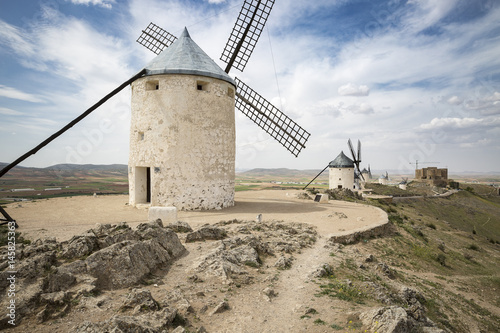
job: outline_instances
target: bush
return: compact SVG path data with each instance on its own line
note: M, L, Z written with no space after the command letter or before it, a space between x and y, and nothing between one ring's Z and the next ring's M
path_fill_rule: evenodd
M446 266L446 257L445 255L440 253L441 254L438 254L436 259L442 266Z
M468 249L476 251L479 251L480 249L477 245L473 244L472 244L468 246Z
M403 224L404 222L402 217L398 215L392 215L392 214L388 216L389 221L394 224Z

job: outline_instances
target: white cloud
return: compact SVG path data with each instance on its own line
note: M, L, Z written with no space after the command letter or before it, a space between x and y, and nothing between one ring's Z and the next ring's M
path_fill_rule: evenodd
M451 97L446 101L451 105L459 105L463 103L463 100L457 96L453 96Z
M415 12L410 12L411 16L407 18L410 26L417 31L420 31L432 26L441 20L446 16L453 10L455 9L457 4L460 0L442 0L438 1L430 0L410 0L407 5L415 5Z
M352 83L348 83L344 85L339 87L338 90L339 95L346 96L368 96L370 91L368 86L364 85L359 86Z
M468 100L464 103L466 110L479 111L481 114L486 116L500 114L500 92L496 92L488 96L482 97L478 97L474 99Z
M5 86L4 85L0 85L0 96L12 99L20 100L35 103L41 103L45 101L41 98L32 94L26 93L14 88Z
M425 130L440 129L466 129L490 127L499 126L500 124L500 119L496 118L487 119L483 118L433 118L429 123L420 125L420 128Z
M1 115L16 116L23 115L23 113L12 109L1 107L0 108L0 113Z
M4 45L6 48L11 49L17 54L24 56L34 56L34 51L33 47L28 38L20 29L5 22L0 19L0 45Z
M114 0L65 0L74 4L79 5L88 5L86 6L93 5L99 6L101 7L110 9L112 8L112 4L114 4L117 2Z

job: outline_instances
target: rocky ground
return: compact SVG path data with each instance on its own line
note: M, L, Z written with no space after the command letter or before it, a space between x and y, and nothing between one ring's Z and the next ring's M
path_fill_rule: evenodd
M193 231L187 223L180 222L164 226L160 220L142 224L133 229L125 224L111 225L99 225L85 233L62 243L49 238L20 248L16 256L21 260L17 270L17 293L16 317L23 320L11 332L170 332L285 332L316 332L331 331L334 325L384 332L410 332L419 326L426 332L441 332L425 315L422 298L418 291L396 283L389 267L372 256L363 257L358 250L336 243L334 239L320 238L314 228L304 223L225 221L212 225L204 225ZM355 285L350 281L335 279L336 263L328 259L341 252L356 259L366 271L378 274L391 285L398 285L398 294L390 294L385 286L371 283ZM340 292L359 300L373 297L373 301L352 303L347 299L331 299ZM4 271L1 278L3 292L8 286L6 280L8 272ZM0 325L4 328L10 327L5 318ZM6 308L8 299L2 298L2 308Z
M273 207L259 204L255 194L249 194L248 205L243 199L234 212L188 212L179 214L181 222L166 224L158 220L145 223L98 223L72 237L56 237L47 235L29 244L18 244L16 251L16 326L12 328L5 316L0 323L0 328L13 332L330 332L493 332L499 321L497 281L488 268L498 262L498 247L482 245L473 255L458 259L471 261L481 275L467 276L454 273L456 243L442 235L459 234L456 230L433 236L442 226L426 229L411 220L414 208L388 206L391 223L381 223L381 209L339 201L320 206L307 199L275 199L275 208L281 215L272 215ZM431 254L420 262L407 252L435 247L446 254L447 264L441 265ZM0 294L7 295L10 286L8 266L2 261L0 268ZM255 206L267 217L286 217L261 221L234 217L255 216ZM474 287L490 286L488 297L481 299L481 292ZM10 298L2 296L0 308L6 309ZM0 249L3 259L7 256L7 246ZM348 231L346 221L357 227ZM405 217L395 220L398 213ZM45 224L40 229L49 230Z

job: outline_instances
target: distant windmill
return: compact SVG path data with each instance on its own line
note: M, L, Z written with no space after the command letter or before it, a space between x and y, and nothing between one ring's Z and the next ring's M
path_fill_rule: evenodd
M408 177L402 177L402 181L398 184L398 187L403 190L406 190L407 189L408 181Z
M382 174L379 178L379 184L386 185L387 185L387 184L389 180L388 172L386 171L385 175Z
M354 152L351 140L348 138L348 146L354 159L350 159L342 152L333 160L319 173L302 189L304 190L318 177L328 168L330 168L330 173L329 177L330 181L329 188L347 188L351 189L354 187L355 179L360 177L364 182L365 179L359 167L361 160L361 143L358 139L357 156Z
M359 176L364 182L365 180L365 179L361 171L359 166L361 162L361 143L359 139L358 142L357 151L357 155L356 155L351 141L349 138L348 143L349 149L350 149L353 161L356 167L358 178Z

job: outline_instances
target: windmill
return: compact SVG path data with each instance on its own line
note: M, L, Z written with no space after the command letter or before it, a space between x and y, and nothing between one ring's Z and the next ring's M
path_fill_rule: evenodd
M236 90L233 97L233 114L234 112L234 105L249 118L287 149L296 157L305 146L310 134L304 129L243 82L237 78L229 82ZM274 0L244 0L242 8L226 45L222 53L221 60L227 64L225 71L226 75L233 68L243 71L252 53L274 4ZM20 157L0 170L0 178L14 167L44 147L67 131L86 117L112 97L128 86L133 84L137 81L154 74L145 67L136 74L109 93L61 129ZM159 27L151 23L137 41L149 49L158 54L175 42L177 38ZM136 179L141 178L147 179L144 185L146 196L151 196L150 180L151 174L161 173L162 169L155 167L151 168L146 167L139 173L134 175ZM16 222L4 209L0 207L0 214L5 217L0 222ZM153 81L145 88L154 90L160 87ZM234 196L234 180L229 182L229 191ZM204 82L199 82L195 88L203 91ZM145 133L139 132L136 137L145 138ZM216 191L217 184L211 184L211 191ZM232 156L233 162L232 176L234 179L234 156ZM228 89L226 95L231 96L231 89ZM186 30L185 37L190 37ZM177 169L183 169L179 165Z
M146 79L140 78L132 84L132 121L143 122L140 126L131 127L131 141L129 163L129 204L134 205L145 203L157 206L175 206L182 210L201 209L218 209L234 205L234 178L235 140L234 107L239 110L277 141L296 157L305 146L310 134L237 77L233 80L228 74L234 68L243 71L252 53L274 4L274 0L245 0L238 17L220 58L226 65L224 71L195 44L185 27L179 38L151 22L136 41L157 55L146 67ZM187 140L163 140L168 152L160 148L153 154L142 146L134 132L139 133L142 141L146 130L158 128L156 138L162 141L162 136L173 137L178 131L201 138L196 147ZM195 101L202 99L214 109L210 111L210 118L199 119L200 107ZM140 91L144 84L152 90L162 90L161 86L168 86L156 99ZM157 111L146 113L141 109L146 98L152 104L146 107ZM183 166L195 164L204 166L206 170L189 169ZM170 100L182 99L182 105L172 106ZM196 85L198 91L206 91L203 96L189 90ZM157 125L158 117L165 120L160 129ZM196 158L185 155L186 151L196 154ZM186 89L176 92L178 85L183 85ZM170 117L161 118L163 112L170 113ZM229 106L227 96L235 103ZM178 97L189 93L189 97ZM155 174L150 171L154 166ZM134 93L141 96L135 98Z
M359 165L361 161L361 144L358 139L357 156L354 152L351 140L348 138L348 146L354 159L350 159L342 152L311 180L303 189L304 190L317 178L328 168L330 168L330 186L329 184L330 189L335 188L354 188L357 186L350 185L355 183L355 179L360 178L365 181L364 177L360 170Z
M355 172L359 178L360 177L363 181L365 181L364 177L361 171L359 166L361 162L361 143L359 139L358 142L357 149L357 153L356 155L352 144L351 139L348 139L348 144L352 157L353 163L355 164L357 172L356 170Z
M277 141L296 157L305 146L310 134L290 118L242 81L235 77L236 91L235 107ZM228 74L233 67L243 72L270 14L274 4L275 0L244 0L244 3L220 58L226 65L224 72ZM136 41L157 55L177 41L177 37L151 22Z

